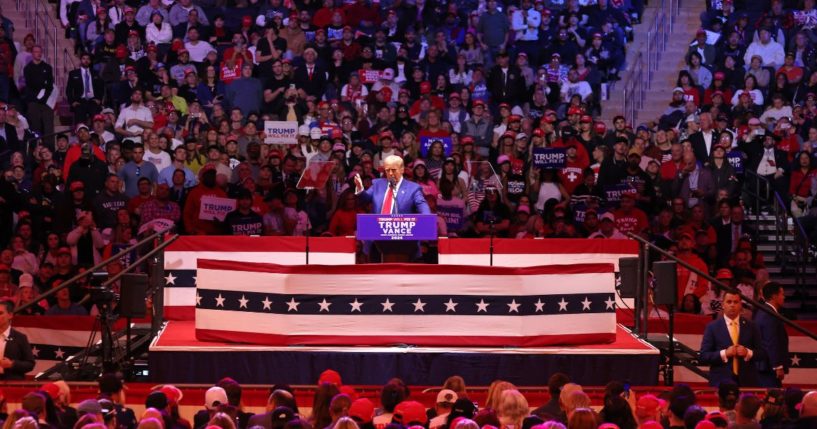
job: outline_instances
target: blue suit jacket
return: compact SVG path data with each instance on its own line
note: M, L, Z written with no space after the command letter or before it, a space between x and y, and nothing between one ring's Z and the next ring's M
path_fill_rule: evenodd
M725 364L720 355L720 351L726 349L733 344L724 317L719 317L707 325L700 349L700 363L710 365L710 385L716 386L724 382L734 382L741 386L758 386L759 382L756 362L765 359L766 353L762 346L760 333L756 325L751 321L741 317L738 343L751 350L753 354L751 359L747 362L742 358L738 358L739 366L738 377L734 376L732 370L733 363L730 358Z
M784 323L763 311L758 310L754 317L754 321L761 335L761 342L766 352L765 359L755 361L760 372L772 372L775 367L781 366L788 370L789 364L788 354L789 350L789 338Z
M431 214L430 210L423 194L422 189L419 185L403 178L396 196L396 214ZM388 179L374 179L371 187L358 194L358 198L365 202L371 201L373 205L372 213L376 214L380 214L385 197L385 193L388 188Z

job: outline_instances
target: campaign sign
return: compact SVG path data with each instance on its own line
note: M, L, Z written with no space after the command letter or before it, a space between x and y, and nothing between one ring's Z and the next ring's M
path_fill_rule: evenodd
M437 240L437 216L412 214L404 215L358 214L356 238L360 240L404 240L408 241L415 240Z
M212 196L202 196L201 201L199 215L199 220L216 220L223 221L227 214L236 209L236 199L224 198Z
M726 155L727 159L734 170L736 174L744 174L744 158L745 156L743 152L738 150L732 150Z
M380 71L374 70L361 69L357 72L362 83L367 84L373 84L377 82L380 77Z
M432 144L439 141L443 145L444 153L446 157L450 156L453 150L451 138L447 137L422 137L420 143L421 143L420 150L423 158L427 157L430 148Z
M297 121L264 121L264 133L265 137L264 142L268 144L297 144L297 137L298 125Z
M619 202L623 193L633 192L634 188L630 184L626 183L620 183L614 185L606 186L604 187L605 197L608 202Z
M544 148L533 148L533 166L538 168L551 169L556 169L565 168L566 160L565 148L555 148L548 147Z
M438 202L437 209L437 214L443 217L449 232L459 231L462 227L464 219L464 206L452 206L440 205Z

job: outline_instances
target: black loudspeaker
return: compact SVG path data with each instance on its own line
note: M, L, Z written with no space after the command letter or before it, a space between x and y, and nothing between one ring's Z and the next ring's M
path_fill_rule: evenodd
M654 304L659 305L677 305L677 264L673 261L658 261L653 263L653 271L655 283L653 298Z
M619 293L621 298L636 298L637 291L638 277L639 258L635 257L625 257L619 259L619 268L620 280Z
M148 288L148 277L146 274L128 273L123 275L120 281L120 290L119 313L122 317L129 318L140 318L146 316L146 295Z

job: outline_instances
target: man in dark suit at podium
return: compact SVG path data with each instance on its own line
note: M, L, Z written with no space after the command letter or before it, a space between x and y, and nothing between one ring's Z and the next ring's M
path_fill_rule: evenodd
M756 325L750 320L741 317L742 305L740 296L735 293L726 292L723 297L723 316L716 319L706 326L700 350L700 363L710 365L710 385L717 386L725 382L732 382L744 387L755 387L759 385L759 379L756 363L765 359L766 353L762 346L761 335Z
M11 301L5 300L0 303L0 380L23 380L26 373L30 372L34 368L35 360L29 343L25 335L11 328L11 322L13 315L14 305Z
M403 178L404 168L403 158L392 154L383 161L386 178L374 179L371 188L364 190L362 181L358 175L355 176L356 194L363 202L373 202L372 214L431 214L431 213L420 186Z

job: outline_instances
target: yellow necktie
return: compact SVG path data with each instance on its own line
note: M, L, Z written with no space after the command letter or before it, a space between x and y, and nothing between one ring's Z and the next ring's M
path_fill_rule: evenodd
M738 346L738 341L739 335L738 330L738 326L737 322L733 321L729 323L729 332L734 346ZM738 376L739 370L739 365L738 358L737 353L733 358L733 373Z

